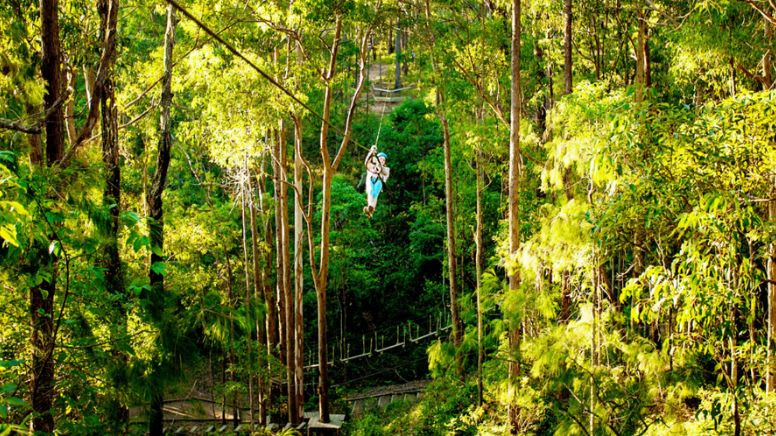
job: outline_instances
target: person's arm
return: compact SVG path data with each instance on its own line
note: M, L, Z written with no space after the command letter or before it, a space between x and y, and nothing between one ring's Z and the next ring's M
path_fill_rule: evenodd
M365 166L369 166L370 159L377 153L377 147L373 145L370 149L366 157L364 162Z

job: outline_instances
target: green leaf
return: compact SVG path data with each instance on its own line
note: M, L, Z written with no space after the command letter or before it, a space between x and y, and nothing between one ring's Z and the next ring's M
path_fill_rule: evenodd
M0 360L0 368L4 368L7 369L16 366L22 365L25 361L13 359L15 360Z
M154 262L150 267L153 272L160 275L165 275L167 267L167 265L163 262Z
M18 241L16 237L16 232L15 227L9 224L5 224L7 225L0 226L0 237L11 245L16 246L14 247L19 247Z
M124 223L128 226L133 226L137 224L140 220L140 215L133 211L126 211L121 213L121 218Z
M141 236L134 240L133 244L133 248L135 251L139 251L142 247L148 246L149 242L149 238L146 236Z
M59 242L55 240L50 243L49 248L48 250L49 254L53 254L58 257L61 255L61 246Z
M5 399L5 400L7 404L13 407L24 407L28 404L22 399L17 397L9 397Z
M153 253L159 256L164 256L164 252L162 248L158 246L152 246L151 249L152 253Z

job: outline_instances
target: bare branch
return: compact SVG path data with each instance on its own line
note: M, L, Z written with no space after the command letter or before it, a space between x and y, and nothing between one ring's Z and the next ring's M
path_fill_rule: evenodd
M776 24L776 18L771 14L765 11L758 3L753 0L743 0L748 4L765 18L766 20L772 24ZM770 0L769 1L772 7L774 7L773 2Z
M118 14L118 6L115 1L109 0L107 6L108 10L106 15L107 17L103 23L104 33L101 56L99 62L96 77L91 94L91 98L88 116L86 122L77 138L65 155L62 161L65 166L75 153L78 147L91 138L92 131L97 121L102 91L105 82L111 69L115 57Z
M33 117L39 118L30 125L24 125L21 120L11 120L0 118L0 129L17 131L29 134L39 134L43 132L41 126L50 115L55 111L67 100L69 93L65 92L48 110Z

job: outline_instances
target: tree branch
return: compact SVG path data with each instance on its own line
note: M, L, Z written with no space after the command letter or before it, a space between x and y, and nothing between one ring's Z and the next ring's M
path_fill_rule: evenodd
M776 18L772 15L768 13L753 0L743 0L748 4L765 18L769 22L772 24L776 24ZM769 1L773 8L773 2Z
M363 86L366 80L366 58L368 51L367 46L369 37L371 34L372 29L370 25L367 29L361 39L360 45L359 62L359 79L348 109L347 114L343 138L336 156L332 164L332 168L335 172L343 158L352 134L352 127L355 110L357 103L363 89Z
M30 125L23 125L21 120L12 120L0 118L0 129L17 131L29 134L41 134L42 130L41 126L50 115L55 111L66 101L69 94L66 91L50 108L41 114L39 119Z
M108 0L107 7L107 18L103 24L104 32L101 57L99 61L98 68L92 91L88 114L86 122L78 136L75 142L66 153L62 161L65 166L72 157L78 148L91 137L91 133L97 122L102 91L106 80L111 69L115 57L118 14L118 6L114 0Z

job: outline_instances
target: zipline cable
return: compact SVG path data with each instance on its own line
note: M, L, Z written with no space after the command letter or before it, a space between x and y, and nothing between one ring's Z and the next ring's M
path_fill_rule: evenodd
M243 55L235 48L189 12L174 0L164 0L173 6L210 36L224 46L230 52L245 62L265 79L317 118L327 125L331 129L340 135L345 136L341 130L333 125L300 99L274 79L274 78L264 71ZM351 141L357 146L368 151L369 148L359 143L358 141L351 137Z

